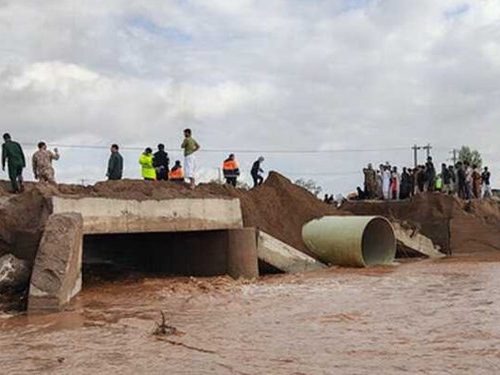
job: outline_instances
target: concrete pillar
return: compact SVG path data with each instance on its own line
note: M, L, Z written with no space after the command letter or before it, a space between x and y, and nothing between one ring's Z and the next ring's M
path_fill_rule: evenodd
M244 228L240 229L232 229L226 231L227 241L227 273L232 277L236 279L241 278L246 278L250 279L259 277L257 251L257 241L255 228Z
M81 273L83 230L83 220L81 214L70 213L66 214L54 214L49 217L35 260L31 280L28 301L28 312L49 312L61 310L81 289Z

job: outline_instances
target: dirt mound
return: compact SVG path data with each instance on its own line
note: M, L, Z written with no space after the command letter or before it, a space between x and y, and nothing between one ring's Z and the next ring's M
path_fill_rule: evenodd
M294 184L290 180L272 171L264 184L249 191L245 191L227 187L222 187L227 195L240 198L245 226L252 226L264 231L284 242L308 254L308 250L302 240L301 231L304 224L313 219L328 215L345 215L346 213L338 210L332 206L324 203L308 191Z
M455 197L437 193L429 193L416 196L406 201L352 201L345 204L342 209L357 215L380 215L396 221L407 222L419 229L421 233L430 238L444 250L454 253L464 253L500 250L500 204L493 200L475 200L468 202L463 201Z

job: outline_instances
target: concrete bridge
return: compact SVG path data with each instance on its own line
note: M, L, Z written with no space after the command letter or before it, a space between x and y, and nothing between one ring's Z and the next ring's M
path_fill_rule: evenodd
M148 258L157 265L159 271L175 274L187 274L195 276L210 276L228 274L235 278L253 278L258 276L256 233L254 228L244 228L239 199L190 199L150 200L141 201L99 198L70 198L52 197L52 213L48 220L35 260L30 286L28 308L29 312L60 310L82 289L82 259L98 256L118 259L129 253Z

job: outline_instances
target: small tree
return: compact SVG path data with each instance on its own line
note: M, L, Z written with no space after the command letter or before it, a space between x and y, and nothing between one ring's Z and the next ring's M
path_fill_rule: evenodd
M317 197L322 191L323 190L314 180L310 179L306 181L305 179L299 179L295 181L295 184L309 191Z
M482 165L482 159L481 155L478 150L473 150L468 146L462 146L462 147L459 152L458 158L462 163L467 162L472 166L472 165L476 165L479 167L483 166Z

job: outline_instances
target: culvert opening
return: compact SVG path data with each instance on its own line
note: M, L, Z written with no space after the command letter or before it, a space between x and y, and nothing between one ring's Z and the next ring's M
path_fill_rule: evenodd
M225 230L215 231L179 232L165 233L140 233L85 235L83 243L83 257L82 262L84 286L100 282L156 276L194 276L203 277L223 275L227 274L227 253L225 245Z
M396 250L396 242L394 232L389 222L382 218L373 218L367 225L364 230L362 240L362 254L366 266L389 263L394 259Z

